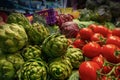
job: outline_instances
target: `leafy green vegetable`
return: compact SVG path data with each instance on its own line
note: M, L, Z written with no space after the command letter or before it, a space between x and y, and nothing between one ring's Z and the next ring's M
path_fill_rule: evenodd
M115 28L115 25L113 23L109 22L105 22L104 24L107 28L111 30Z
M83 28L87 27L91 24L99 24L97 22L93 21L79 21L78 19L74 19L76 20L73 20L73 22L77 23L80 29Z
M79 74L78 70L73 70L71 76L67 79L70 80L79 80Z

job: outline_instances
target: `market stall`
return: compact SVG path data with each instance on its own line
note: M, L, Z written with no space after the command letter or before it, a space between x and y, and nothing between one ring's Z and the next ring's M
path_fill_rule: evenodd
M0 80L120 80L120 1L118 0L69 0L25 0L2 0L0 3Z

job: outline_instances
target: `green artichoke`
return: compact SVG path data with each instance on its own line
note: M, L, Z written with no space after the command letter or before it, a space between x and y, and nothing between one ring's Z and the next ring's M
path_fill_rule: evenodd
M71 63L69 59L65 57L59 57L61 58L57 58L53 60L50 62L48 68L49 66L49 73L52 77L54 80L64 80L70 76L72 72L72 67Z
M67 51L66 56L70 59L71 65L72 63L73 68L79 68L80 63L84 60L83 54L82 53L80 49L79 48L75 48L71 46L67 49Z
M19 80L47 80L47 70L48 68L45 62L40 59L32 59L28 60L28 61L24 63L22 67L18 73Z
M46 27L41 23L42 24L35 22L37 23L33 23L33 27L28 31L28 35L30 39L31 43L36 44L42 44L42 43L46 37L50 35L50 33L47 27Z
M8 16L7 23L15 23L23 26L27 33L28 30L29 32L29 30L32 26L28 19L22 14L20 13L12 13Z
M41 56L41 51L40 47L36 45L32 46L33 45L28 45L28 46L24 48L21 52L21 54L26 62L27 60L31 59L40 58Z
M24 61L23 57L20 55L20 52L16 52L18 53L10 54L6 55L6 60L12 63L16 71L18 71L21 67L23 65Z
M26 33L24 29L21 25L18 25L14 23L10 24L5 24L0 26L0 50L4 53L5 52L10 53L14 53L23 48L26 44L28 40L27 34Z
M56 34L51 34L50 36L45 39L42 45L42 49L41 47L42 51L42 54L46 57L50 58L54 58L59 57L65 55L66 51L68 47L68 41L66 37L64 36L66 35Z
M8 61L4 58L1 58L0 61L0 80L13 80L15 76L15 69L12 63Z
M6 80L13 80L17 78L17 75L16 75L18 71L21 67L23 65L24 61L22 57L18 51L17 53L11 54L1 54L0 57L0 80L3 80L1 79Z

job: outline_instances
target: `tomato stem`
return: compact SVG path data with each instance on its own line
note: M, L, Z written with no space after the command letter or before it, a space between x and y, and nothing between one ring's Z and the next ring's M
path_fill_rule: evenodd
M120 58L120 50L116 50L114 55L118 58Z

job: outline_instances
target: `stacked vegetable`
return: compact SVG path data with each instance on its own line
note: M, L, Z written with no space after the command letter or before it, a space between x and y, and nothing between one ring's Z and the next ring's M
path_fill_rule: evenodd
M78 32L79 37L78 35L75 41L74 39L73 45L78 48L82 49L82 52L85 57L85 61L80 64L79 69L79 75L81 80L119 80L120 78L120 46L120 28L115 28L112 30L108 29L106 26L102 25L94 24L92 24L85 28L80 29L79 34ZM83 46L80 46L81 45Z
M1 56L0 63L0 79L7 80L16 80L14 79L21 80L59 80L63 79L62 80L68 79L71 74L72 74L72 70L77 67L75 66L76 64L78 69L78 66L81 62L83 60L83 56L81 51L80 50L80 49L72 47L70 49L70 44L68 40L65 35L64 35L59 32L55 33L56 31L56 29L52 28L49 27L38 20L37 22L37 20L32 23L30 23L26 17L22 14L18 13L13 13L8 16L8 18L7 23L1 24L0 27L0 58ZM50 29L54 31L51 33Z
M114 79L119 80L120 78L120 71L119 73L120 67L120 28L117 28L113 25L106 23L108 24L102 24L98 22L92 21L88 21L86 24L86 21L80 21L80 19L72 20L71 15L70 17L70 22L69 20L64 22L60 25L56 24L52 26L42 22L41 22L40 18L35 19L33 23L30 23L26 17L22 14L18 13L13 13L8 16L8 20L7 23L1 24L0 27L0 79L7 80L61 80L98 80ZM53 27L58 27L56 28Z

